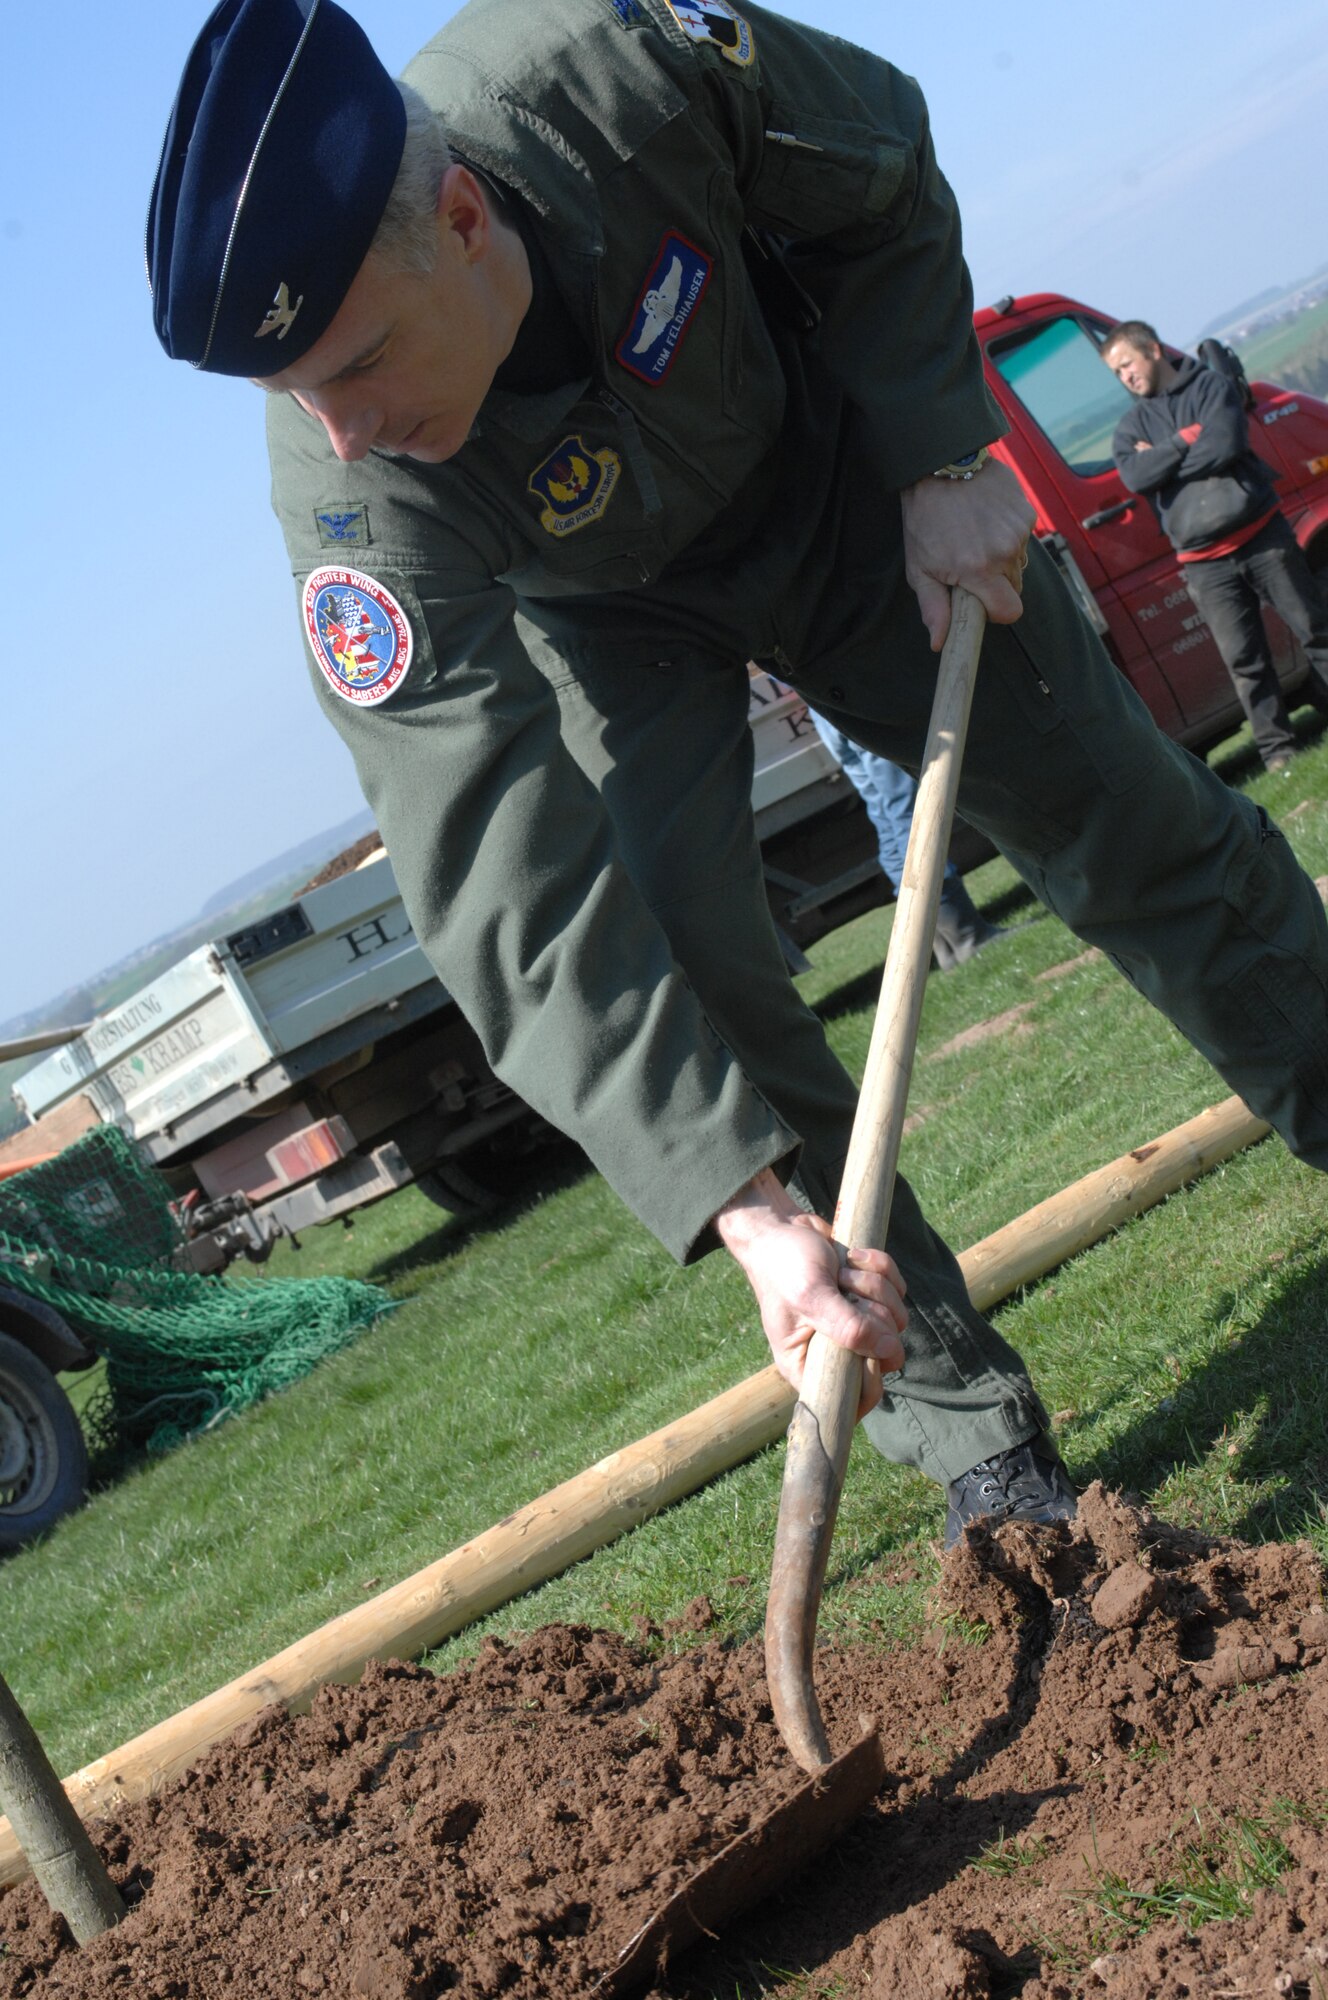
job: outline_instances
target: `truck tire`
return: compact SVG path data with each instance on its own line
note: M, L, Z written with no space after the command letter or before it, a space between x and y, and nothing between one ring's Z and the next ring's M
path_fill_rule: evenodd
M87 1454L82 1428L66 1394L46 1365L12 1337L0 1332L0 1555L14 1551L82 1502L86 1488Z
M430 1202L461 1220L477 1219L491 1214L502 1205L504 1195L499 1190L476 1179L452 1158L437 1160L432 1167L416 1174L415 1183Z
M489 1217L525 1195L551 1173L560 1174L574 1161L586 1165L584 1156L565 1136L532 1117L518 1128L516 1124L467 1149L464 1154L441 1156L415 1175L415 1183L427 1199L462 1221L478 1221Z

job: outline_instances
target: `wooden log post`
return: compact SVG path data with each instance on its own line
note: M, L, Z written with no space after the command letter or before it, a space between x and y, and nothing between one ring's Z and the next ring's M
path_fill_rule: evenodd
M772 1368L766 1368L682 1418L588 1468L419 1572L332 1620L262 1664L71 1776L64 1787L83 1817L106 1813L162 1790L213 1745L266 1705L279 1702L295 1713L309 1706L319 1685L354 1682L369 1659L418 1656L499 1606L529 1591L775 1441L786 1428L795 1397ZM983 1311L1266 1134L1269 1128L1234 1097L1074 1183L961 1254L959 1261L975 1305ZM22 1853L11 1826L0 1820L0 1887L25 1873Z
M982 1311L1049 1271L1268 1134L1270 1128L1235 1095L1095 1171L1027 1211L958 1256L972 1302Z
M80 1947L116 1924L126 1915L125 1905L33 1729L4 1679L0 1676L0 1805L52 1910L63 1916Z

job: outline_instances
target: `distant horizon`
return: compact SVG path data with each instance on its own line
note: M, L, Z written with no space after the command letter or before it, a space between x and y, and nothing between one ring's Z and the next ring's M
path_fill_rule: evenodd
M1219 334L1223 329L1236 326L1250 313L1266 309L1278 300L1288 298L1310 286L1328 280L1328 261L1307 274L1290 282L1271 285L1210 321L1193 337L1193 342ZM1191 351L1192 343L1183 343L1187 352Z
M121 956L77 977L59 992L0 1023L0 1041L51 1026L68 1025L53 1019L73 997L123 973L138 957L146 957L216 917L218 933L225 929L225 917L242 906L247 898L260 895L264 881L275 882L286 872L297 872L304 866L323 865L372 826L373 814L366 803L350 817L299 842L215 891L194 913L140 943L128 946Z

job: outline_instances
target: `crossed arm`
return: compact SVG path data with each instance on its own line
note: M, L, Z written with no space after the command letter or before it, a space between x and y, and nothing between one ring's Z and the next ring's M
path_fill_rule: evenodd
M1132 493L1150 493L1173 480L1206 478L1221 471L1248 450L1248 430L1243 407L1235 387L1215 372L1195 384L1200 407L1198 418L1161 440L1138 437L1122 441L1124 446L1114 454L1122 481Z

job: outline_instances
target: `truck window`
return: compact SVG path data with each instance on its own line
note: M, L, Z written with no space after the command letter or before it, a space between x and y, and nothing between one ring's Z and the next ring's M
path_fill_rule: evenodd
M990 360L1073 471L1084 478L1112 470L1111 440L1116 424L1133 401L1129 393L1102 363L1097 342L1079 320L1061 317L1040 326L1028 336L989 348Z

